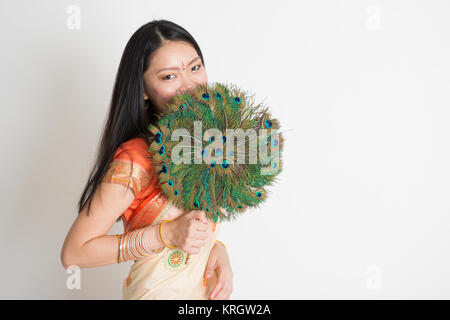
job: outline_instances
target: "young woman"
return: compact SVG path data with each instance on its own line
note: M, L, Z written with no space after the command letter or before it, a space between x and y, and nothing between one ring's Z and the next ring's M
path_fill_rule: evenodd
M168 100L173 96L191 89L208 81L201 50L191 35L179 25L166 20L156 20L142 26L132 36L125 47L116 78L107 122L103 131L97 160L79 202L79 213L66 238L61 251L61 261L65 268L74 264L82 268L96 267L124 261L134 261L128 276L123 282L122 299L228 299L232 291L233 275L225 245L216 239L220 226L205 218L205 212L196 210L185 212L169 204L159 185L149 150L149 123L155 123L157 114L163 110ZM123 219L124 235L106 235L115 222Z

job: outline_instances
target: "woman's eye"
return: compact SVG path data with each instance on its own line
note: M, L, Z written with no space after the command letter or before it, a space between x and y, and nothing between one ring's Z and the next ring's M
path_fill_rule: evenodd
M201 65L197 65L193 67L192 70L194 71L196 71L200 69L201 67ZM174 74L169 74L162 78L164 80L170 80L170 78L166 78L172 75ZM198 68L196 69L194 70L194 68Z

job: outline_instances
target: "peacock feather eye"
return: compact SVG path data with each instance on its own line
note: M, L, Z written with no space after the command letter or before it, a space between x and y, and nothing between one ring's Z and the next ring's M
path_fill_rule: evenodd
M213 160L210 164L210 165L213 169L216 165L216 162Z
M278 139L274 139L272 142L273 147L277 147L278 145Z
M160 155L164 155L165 153L165 146L164 145L160 148L159 153Z
M242 205L240 204L239 204L236 206L240 209L242 209Z
M222 136L222 140L224 144L225 143L227 139L226 140L226 136Z
M205 100L209 100L210 98L209 93L206 92L202 94L202 98Z
M163 173L167 173L168 172L168 168L166 164L163 164L162 167L162 171Z
M222 168L224 169L228 168L230 164L228 160L224 160L221 165Z
M265 126L270 129L272 126L272 122L269 120L265 120Z
M168 184L171 188L173 186L173 182L170 178L168 181Z
M212 135L209 139L209 142L213 142L215 139L214 135L213 137Z
M256 195L259 199L262 195L261 191L257 191L259 192L256 192Z
M155 142L159 145L161 144L162 140L162 136L163 136L162 132L157 132L155 136Z
M205 150L204 148L201 152L201 156L204 157L205 157L205 156L207 152L206 148Z
M239 104L241 103L241 101L240 97L235 97L234 101Z
M193 203L194 207L198 208L199 207L199 203L196 199Z
M215 151L215 155L220 156L222 153L222 149L220 148L216 148Z
M179 194L178 188L177 190L176 188L174 192L175 196L178 196Z
M222 99L222 95L220 93L216 93L216 98L220 99L221 101Z
M220 212L218 211L216 211L216 215L219 216L220 214Z
M179 109L181 110L185 110L187 108L186 104L182 103L184 104L180 104Z
M209 212L209 208L207 207L205 208L206 212Z

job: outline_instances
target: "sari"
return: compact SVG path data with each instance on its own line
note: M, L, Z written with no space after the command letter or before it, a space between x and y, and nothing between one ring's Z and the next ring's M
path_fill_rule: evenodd
M220 228L220 223L211 222L212 229L206 243L200 250L198 254L189 254L178 248L163 247L154 251L155 253L139 260L134 260L127 277L122 283L122 299L129 300L177 299L190 300L206 300L215 286L218 276L215 271L210 279L203 278L210 251L214 245ZM147 141L143 138L138 137L127 141L118 147L102 182L123 184L133 191L135 198L130 206L121 216L124 228L124 233L151 225L158 225L164 220L173 220L182 215L175 210L169 210L171 205L159 186L158 176L155 172L152 157Z

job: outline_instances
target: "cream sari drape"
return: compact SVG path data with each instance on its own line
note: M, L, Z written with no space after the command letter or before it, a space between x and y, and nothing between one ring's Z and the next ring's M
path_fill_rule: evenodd
M122 298L126 300L149 300L160 299L175 300L179 299L188 300L207 300L217 281L217 276L216 271L210 279L205 279L204 276L206 266L210 252L215 243L216 238L220 228L220 223L216 223L213 227L205 245L201 249L199 253L194 255L190 254L187 260L187 253L177 248L169 248L165 247L161 252L143 259L137 260L131 265L128 277L123 281ZM160 221L166 217L158 217L152 224L160 223Z

